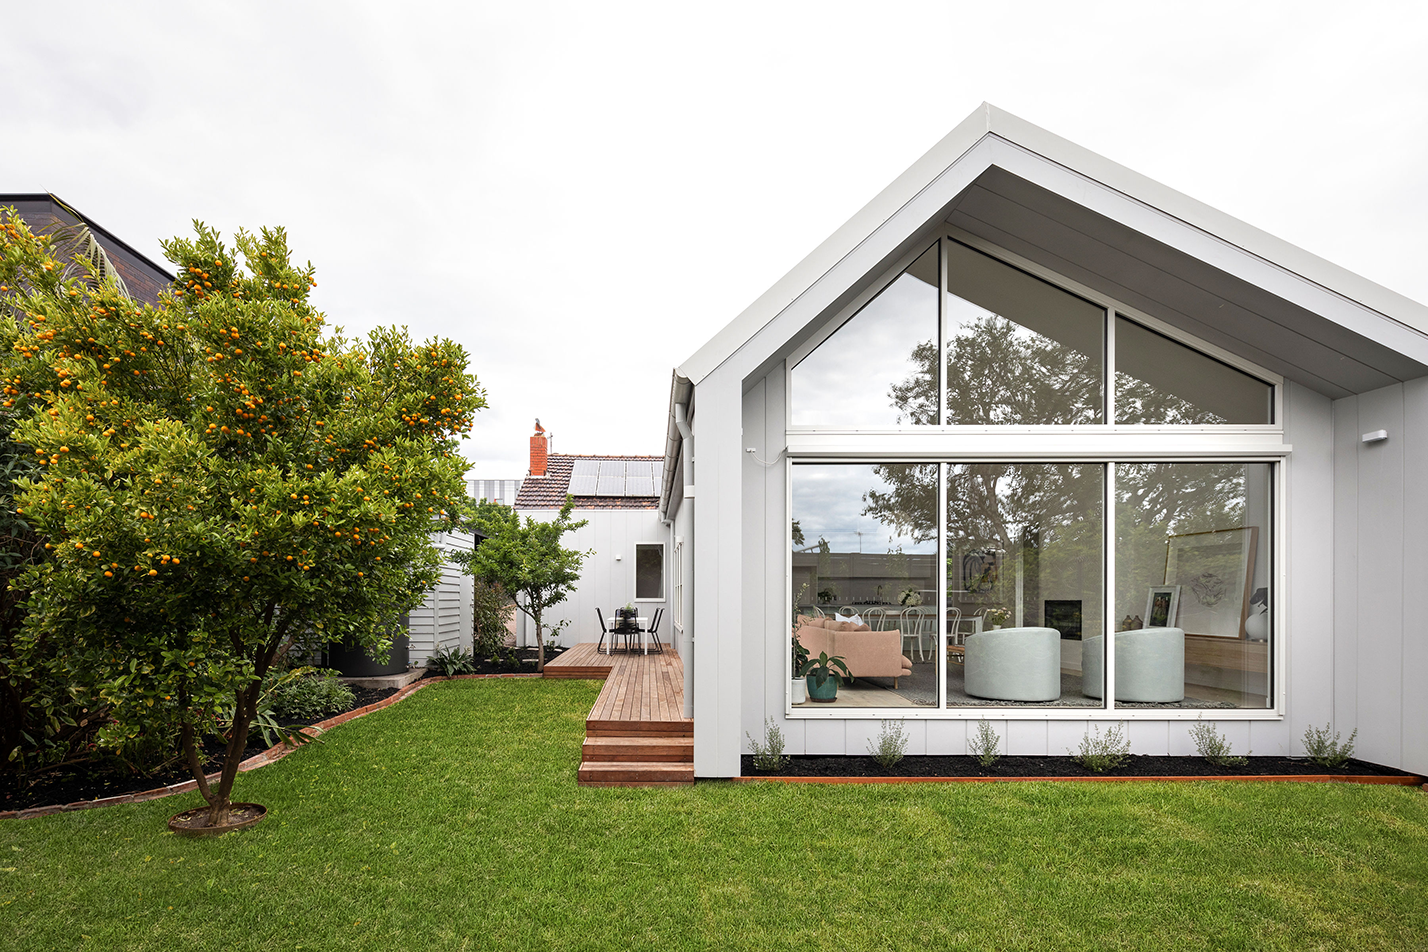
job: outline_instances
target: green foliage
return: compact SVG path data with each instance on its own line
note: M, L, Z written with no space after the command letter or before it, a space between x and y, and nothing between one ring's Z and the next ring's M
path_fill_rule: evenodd
M1227 737L1219 733L1214 722L1204 722L1202 714L1190 728L1190 735L1199 754L1210 763L1220 766L1242 766L1248 763L1248 757L1232 755L1232 747Z
M984 716L978 720L976 732L970 739L968 743L969 753L976 757L981 767L989 769L1000 759L999 749L1001 742L1001 737Z
M583 528L588 520L571 520L574 498L567 495L565 503L553 520L541 521L527 515L524 519L510 507L483 501L469 514L466 524L486 536L473 553L458 553L456 559L464 564L466 571L482 581L499 586L515 598L516 606L531 618L535 625L535 636L538 646L538 671L544 668L546 631L558 634L561 626L544 625L543 616L550 607L563 601L577 587L584 558L590 553L565 548L560 544L563 534Z
M336 671L312 668L302 669L300 676L275 683L268 691L273 712L280 717L316 721L328 716L344 712L350 708L354 700L354 693L348 685L341 681Z
M473 597L473 631L474 635L473 654L479 658L491 658L504 644L508 634L507 624L516 607L504 589L498 584L475 578Z
M601 685L574 679L440 682L379 713L344 724L299 753L244 775L244 798L270 805L269 819L242 834L202 843L169 835L163 819L200 801L191 796L0 823L0 873L5 950L286 950L301 945L346 952L559 948L589 952L727 948L730 952L1003 948L1029 952L1093 948L1132 949L1398 952L1421 947L1428 932L1428 797L1415 788L1380 785L1279 783L994 783L869 785L712 782L681 789L572 789L586 719ZM813 909L849 912L815 937L805 914ZM431 883L480 902L437 902L413 883Z
M755 769L762 772L777 772L789 763L790 757L784 754L785 740L780 729L771 716L765 719L765 738L762 742L753 738L746 732L750 745Z
M830 677L839 676L833 671L835 667L841 670L840 682L845 679L850 683L853 679L841 655L831 657L825 652L820 652L819 657L804 664L799 670L799 676L812 676L817 686L821 688Z
M867 741L867 748L870 755L881 767L891 768L903 760L910 739L906 732L904 722L882 720L880 731L875 740Z
M309 303L314 269L291 263L282 229L238 233L231 249L210 229L196 223L196 236L163 244L179 278L155 306L137 304L109 284L67 278L43 248L4 232L4 261L21 278L0 294L21 322L0 322L5 408L16 413L15 440L31 448L38 470L17 482L17 513L49 540L49 559L27 566L17 583L30 594L26 624L13 649L24 663L45 663L73 689L100 697L110 718L97 735L101 744L117 748L140 736L178 729L191 753L198 733L228 706L235 724L217 793L199 782L220 820L268 668L296 641L314 631L366 647L385 646L385 622L416 603L437 578L438 558L429 535L464 497L464 464L455 451L484 397L460 347L442 339L414 345L404 330L378 329L359 342L326 332L324 318Z
M1123 723L1108 727L1103 735L1098 726L1094 726L1084 734L1077 751L1068 750L1068 754L1082 766L1097 773L1116 769L1124 765L1129 757L1130 741L1125 732Z
M461 646L441 647L428 658L428 667L445 677L451 677L470 673L474 670L473 655Z
M1357 728L1353 731L1347 741L1340 743L1340 733L1335 731L1331 739L1329 733L1332 727L1331 723L1320 729L1311 726L1306 729L1303 740L1306 753L1311 761L1332 769L1340 769L1346 765L1353 753L1357 732Z
M800 671L807 662L810 654L809 650L803 645L796 631L792 634L792 671L796 673Z

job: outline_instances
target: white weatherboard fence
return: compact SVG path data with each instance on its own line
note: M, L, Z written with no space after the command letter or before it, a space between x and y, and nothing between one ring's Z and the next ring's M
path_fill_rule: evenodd
M410 664L423 665L429 657L440 649L458 647L470 650L472 646L473 598L473 579L452 562L443 562L441 578L437 586L429 592L421 605L409 613L408 634L410 645ZM433 541L445 552L469 551L473 548L472 537L440 532Z

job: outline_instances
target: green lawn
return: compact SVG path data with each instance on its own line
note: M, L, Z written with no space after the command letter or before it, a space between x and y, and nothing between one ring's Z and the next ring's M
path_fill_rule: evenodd
M492 680L439 683L382 712L350 723L276 764L240 777L236 796L266 804L270 817L253 830L210 841L175 838L163 826L166 816L198 802L194 796L23 821L0 821L0 948L17 950L342 949L989 949L1421 949L1428 938L1428 796L1415 788L1301 784L934 784L885 786L701 784L676 790L580 789L574 785L584 718L599 686L589 682Z

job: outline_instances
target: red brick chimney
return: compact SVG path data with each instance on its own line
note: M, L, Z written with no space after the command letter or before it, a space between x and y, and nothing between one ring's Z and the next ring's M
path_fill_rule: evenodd
M529 472L530 476L540 477L546 474L548 450L548 444L544 429L537 418L535 422L535 433L530 439L530 465Z

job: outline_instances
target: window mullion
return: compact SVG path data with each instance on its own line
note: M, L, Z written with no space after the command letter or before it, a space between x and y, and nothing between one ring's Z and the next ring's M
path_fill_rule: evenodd
M1116 625L1115 596L1116 549L1115 512L1116 488L1116 462L1110 461L1105 464L1103 514L1103 635L1102 639L1103 709L1114 710L1115 658L1114 642ZM1083 657L1083 671L1086 662Z
M1105 374L1103 379L1104 395L1103 403L1105 416L1103 423L1107 425L1114 425L1117 419L1115 400L1115 340L1116 314L1114 308L1107 308L1104 338L1104 364Z

